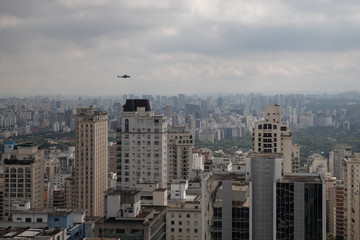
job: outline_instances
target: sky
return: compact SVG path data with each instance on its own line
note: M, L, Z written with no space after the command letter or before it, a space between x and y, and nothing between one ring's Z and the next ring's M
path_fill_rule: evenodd
M266 93L334 93L360 89L360 1L354 0L149 0L0 0L0 97L46 95L75 95L112 96L132 93L145 94L175 95L179 93L192 94L213 94L261 92ZM126 79L117 78L118 74L132 76Z

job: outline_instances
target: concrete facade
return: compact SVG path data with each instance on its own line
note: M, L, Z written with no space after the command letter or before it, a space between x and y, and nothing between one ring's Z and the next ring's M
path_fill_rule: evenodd
M156 116L150 108L148 100L137 99L127 100L122 113L122 118L121 129L118 133L118 151L117 174L117 187L126 188L134 188L138 184L147 183L152 184L159 183L160 188L166 188L168 179L167 174L167 130L166 117L162 116Z
M168 141L167 145L168 159L168 183L172 179L180 179L189 180L193 164L193 159L192 148L194 147L194 143L192 137L186 127L173 127L168 130L168 138L167 136Z
M253 152L278 153L282 154L283 164L282 168L284 173L291 173L293 169L296 170L299 163L296 159L292 153L292 138L291 133L288 128L286 123L281 122L281 108L278 104L273 106L266 106L266 113L265 120L261 121L255 123L253 133ZM293 165L292 160L296 160ZM294 148L295 151L299 149Z
M45 160L44 150L39 149L38 145L28 144L17 145L8 155L3 154L3 166L4 172L3 177L3 201L2 216L8 218L11 214L12 205L14 201L30 202L31 208L35 208L44 209L44 158Z
M250 196L250 201L251 205L250 212L250 239L269 239L269 236L275 236L276 232L274 230L274 224L276 204L275 199L276 187L275 183L281 179L281 154L270 154L252 153L254 154L249 154L246 160L246 178L250 183L250 187L251 191Z
M360 239L360 227L359 229L360 221L360 206L359 195L360 177L359 173L360 167L360 153L355 153L355 155L345 157L345 162L343 168L343 177L345 190L344 193L344 201L345 217L346 215L345 222L345 231L344 238L349 240Z
M108 145L108 139L107 114L97 110L92 107L88 108L77 108L77 114L75 117L76 121L75 144L76 158L75 179L77 208L87 209L89 216L104 216L104 194L107 189Z

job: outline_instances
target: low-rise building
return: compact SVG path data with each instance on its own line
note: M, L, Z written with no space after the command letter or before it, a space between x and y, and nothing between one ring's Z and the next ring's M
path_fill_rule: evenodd
M201 195L198 190L198 194L193 194L197 192L192 192L188 189L189 187L188 181L174 181L171 185L171 196L169 200L168 199L166 218L166 233L167 239L172 240L201 240Z
M162 206L158 207L141 207L140 190L128 190L109 190L106 195L105 201L106 205L105 217L98 219L95 223L94 236L88 236L91 237L118 238L122 240L130 239L159 240L166 240L166 231L165 227L166 221L166 208Z

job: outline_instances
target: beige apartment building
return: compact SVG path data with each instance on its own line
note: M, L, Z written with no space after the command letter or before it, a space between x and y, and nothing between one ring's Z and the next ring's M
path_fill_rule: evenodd
M327 211L326 215L327 221L327 232L336 235L336 202L337 198L336 193L336 179L335 177L331 177L327 176L329 177L325 177L326 189L326 199Z
M168 135L167 137L168 141L167 145L168 157L168 183L172 179L182 179L186 180L190 179L192 171L193 159L192 149L194 144L192 137L186 127L173 127L168 130Z
M121 129L118 133L118 155L117 178L117 187L126 188L133 188L140 184L159 184L159 188L166 188L167 184L167 128L166 117L156 115L151 110L149 101L145 99L128 99L123 107Z
M87 209L87 216L104 216L104 195L107 188L108 147L108 119L107 114L97 110L93 107L88 108L78 108L76 117L75 148L76 155L75 180L75 186L77 197L77 207L81 209Z
M348 240L360 239L360 228L359 230L360 222L360 215L359 210L360 212L359 206L360 202L359 200L360 164L360 153L356 153L352 156L345 157L345 162L343 167L344 193L345 224L344 238Z
M39 146L30 143L15 146L11 153L3 155L3 178L2 180L3 184L2 188L3 192L2 206L0 206L2 217L7 218L11 216L11 211L12 207L15 202L19 203L20 202L25 205L30 202L30 208L37 208L41 209L44 208L44 150L39 148Z
M296 144L292 144L291 157L292 173L300 173L300 146Z
M281 153L283 161L282 165L283 173L292 173L292 170L298 171L299 162L299 148L293 147L292 144L292 137L287 124L281 121L281 108L278 104L273 106L266 106L266 113L265 120L261 121L255 123L253 133L253 148L254 152L275 153ZM296 153L291 153L293 149Z

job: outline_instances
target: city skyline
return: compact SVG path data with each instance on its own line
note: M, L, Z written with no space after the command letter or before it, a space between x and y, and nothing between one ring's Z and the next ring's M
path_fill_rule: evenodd
M172 94L180 92L191 94L200 92L207 94L263 92L268 93L316 93L332 93L359 89L357 82L360 45L359 34L360 21L357 15L360 4L354 1L298 1L294 2L282 1L228 1L224 2L203 0L191 1L155 1L60 0L56 1L27 1L21 4L15 1L1 1L0 6L0 61L1 97L45 95L53 94L88 95L145 94ZM126 74L132 77L127 79L118 79L117 74Z

